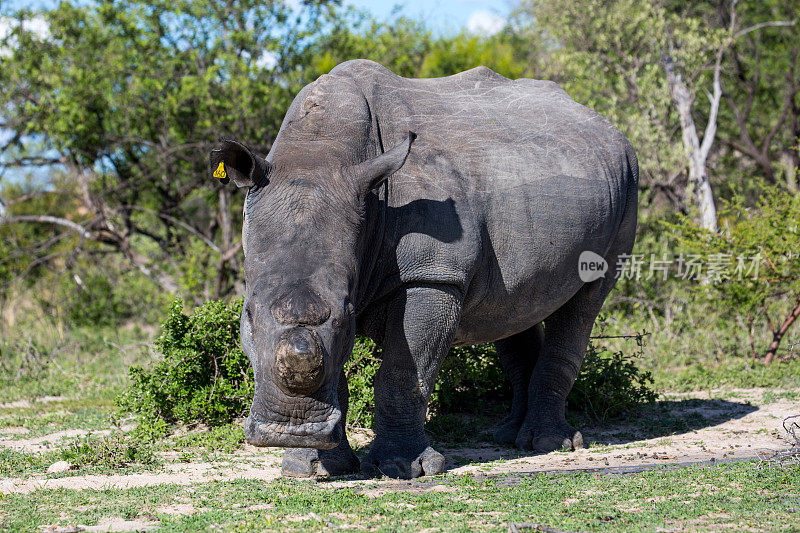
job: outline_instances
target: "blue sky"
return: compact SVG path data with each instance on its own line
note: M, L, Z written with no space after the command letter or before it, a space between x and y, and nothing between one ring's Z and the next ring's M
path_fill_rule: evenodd
M441 31L457 31L466 27L474 31L483 29L490 32L497 29L510 10L510 0L409 0L405 1L391 0L345 0L346 4L367 9L380 19L384 19L390 16L394 7L399 5L402 14L424 20L434 29Z
M379 19L389 18L395 8L399 8L399 12L410 17L423 20L433 29L441 32L458 31L465 28L475 31L493 32L499 30L509 13L512 0L344 0L345 4L368 10ZM17 8L25 6L38 7L55 5L58 0L0 0L10 7ZM301 0L288 0L290 4L299 4Z

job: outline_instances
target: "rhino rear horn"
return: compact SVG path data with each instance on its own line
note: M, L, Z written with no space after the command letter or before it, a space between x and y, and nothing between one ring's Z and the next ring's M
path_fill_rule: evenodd
M270 165L266 160L253 154L249 148L240 142L229 139L220 139L218 147L210 152L210 163L212 175L225 185L232 179L238 187L251 187L255 185L267 185Z
M384 153L355 166L356 174L361 181L365 191L368 191L376 188L383 184L390 176L401 168L405 162L410 152L411 146L417 136L414 132L409 131L405 140Z

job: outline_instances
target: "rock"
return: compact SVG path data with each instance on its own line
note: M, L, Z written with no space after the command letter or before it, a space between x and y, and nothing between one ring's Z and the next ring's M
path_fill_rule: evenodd
M47 473L61 473L66 471L71 468L71 464L69 462L61 460L50 465L47 469Z

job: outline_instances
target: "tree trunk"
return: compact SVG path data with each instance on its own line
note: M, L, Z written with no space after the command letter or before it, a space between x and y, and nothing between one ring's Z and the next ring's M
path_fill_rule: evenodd
M765 358L765 364L769 364L772 362L776 355L777 350L782 339L789 328L796 320L800 314L800 296L798 296L792 310L778 329L778 330L773 331L773 339L768 348Z
M719 54L714 79L714 94L710 97L711 105L709 120L703 140L701 144L692 115L692 108L695 98L682 80L682 75L677 71L673 58L668 55L662 57L671 96L676 107L680 120L683 144L688 156L688 169L689 179L698 209L699 221L702 227L714 233L717 229L717 217L713 194L706 168L706 162L716 131L716 125L717 113L721 96L721 87L719 79L719 71L721 54Z
M222 251L218 265L214 288L215 298L221 298L224 289L225 277L228 262L232 259L235 254L229 254L233 239L232 220L230 206L230 192L228 188L224 187L219 189L219 219L222 243L220 247Z

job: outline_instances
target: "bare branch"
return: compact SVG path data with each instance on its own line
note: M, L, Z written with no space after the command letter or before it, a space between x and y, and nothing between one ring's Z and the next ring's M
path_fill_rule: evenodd
M749 33L765 27L787 27L794 26L798 20L796 19L789 21L770 21L759 23L743 29L733 35L733 39L737 39Z
M0 218L0 223L34 222L39 223L49 223L59 225L70 228L84 238L92 238L91 233L86 230L83 226L67 219L45 215L20 215L15 217Z
M18 167L41 166L48 166L65 163L65 162L63 157L51 158L39 156L30 156L28 157L24 157L2 162L2 166L7 167Z
M237 252L241 249L242 245L241 241L238 242L229 249L223 253L220 259L221 262L226 262L236 255Z
M710 98L710 105L709 116L704 133L702 143L700 147L700 156L704 162L706 161L716 135L718 112L722 93L720 77L721 65L724 49L722 46L718 51L714 70L713 87L713 94Z
M164 213L159 213L153 210L139 206L126 205L128 206L122 206L123 209L140 211L149 213L162 219L179 226L185 229L200 239L217 253L222 253L222 250L210 239L195 228L180 220Z

